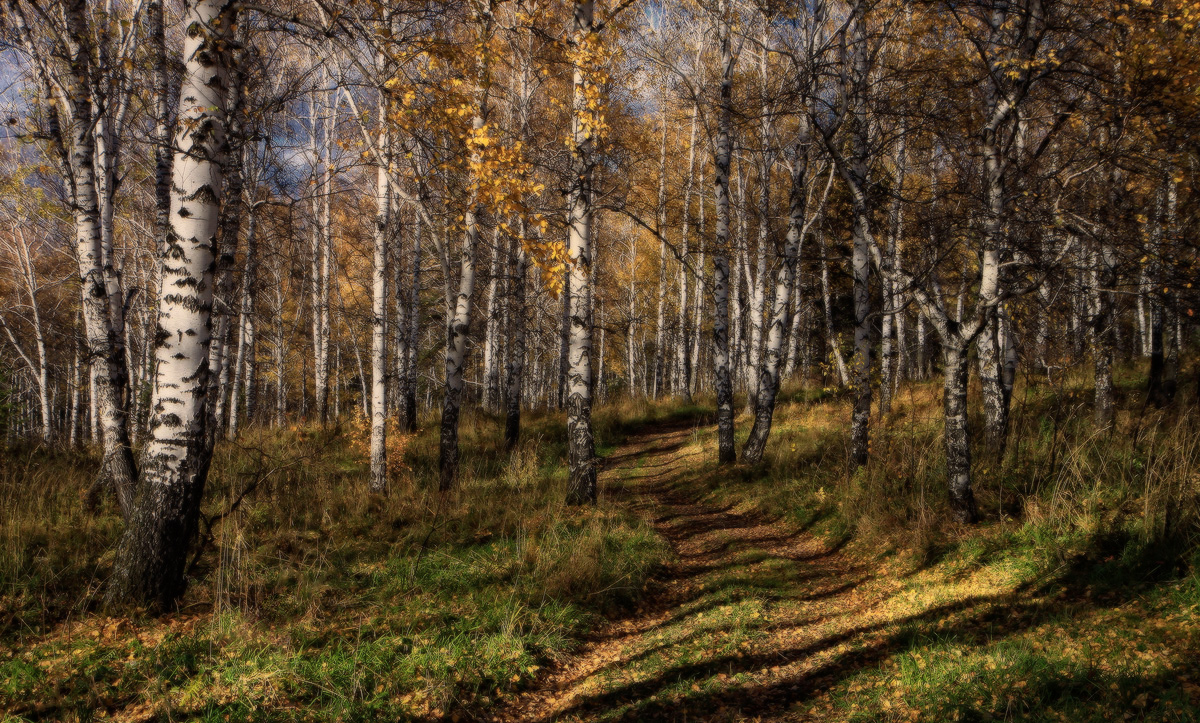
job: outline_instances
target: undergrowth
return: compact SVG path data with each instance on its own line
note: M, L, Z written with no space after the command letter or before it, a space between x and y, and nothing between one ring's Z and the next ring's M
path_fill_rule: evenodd
M0 707L14 720L90 721L95 720L398 720L456 715L480 708L530 680L545 663L568 651L601 614L634 602L668 550L648 526L613 504L583 509L564 506L564 442L561 417L531 415L520 448L509 454L502 447L502 421L479 414L463 418L463 467L460 488L445 497L436 493L436 424L394 449L405 451L404 464L392 466L392 491L387 497L368 496L361 430L353 424L330 428L255 429L218 448L204 504L203 549L191 568L189 589L177 612L160 618L106 616L101 598L122 523L111 503L94 516L84 513L78 497L97 467L95 454L27 450L6 456L0 479ZM612 444L600 423L600 445Z

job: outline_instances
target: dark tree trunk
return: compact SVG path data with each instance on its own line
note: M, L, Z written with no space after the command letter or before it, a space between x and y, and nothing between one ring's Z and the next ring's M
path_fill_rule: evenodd
M950 505L955 519L963 523L978 522L979 516L971 485L971 460L967 405L967 393L969 373L968 356L965 348L943 340L944 385L945 447Z

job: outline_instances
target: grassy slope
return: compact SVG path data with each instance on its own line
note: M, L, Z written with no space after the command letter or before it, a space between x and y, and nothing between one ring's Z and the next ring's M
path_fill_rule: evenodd
M795 702L783 716L803 720L899 721L904 720L1108 720L1197 721L1200 717L1200 432L1191 394L1179 400L1184 415L1143 409L1136 405L1141 379L1129 373L1120 379L1127 402L1114 431L1097 433L1090 420L1085 379L1059 387L1029 386L1017 389L1012 440L1004 460L977 449L976 486L987 521L971 529L946 524L939 416L941 391L934 385L913 385L904 392L891 415L873 430L873 465L850 475L844 463L849 402L825 392L786 392L767 461L757 469L717 470L711 460L715 433L705 428L682 453L709 460L675 483L681 492L733 512L760 514L821 536L849 562L848 582L814 592L788 562L751 548L724 578L705 580L712 592L695 601L700 609L718 608L726 618L706 621L707 634L666 633L687 642L637 676L670 680L677 660L736 638L769 638L810 608L794 600L836 597L819 615L853 613L843 629L830 621L827 635L805 644L805 655L830 657L815 681L798 671L793 682L816 687L801 696L778 679L773 685ZM709 671L676 694L675 705L719 710L753 681ZM739 441L750 420L741 418Z

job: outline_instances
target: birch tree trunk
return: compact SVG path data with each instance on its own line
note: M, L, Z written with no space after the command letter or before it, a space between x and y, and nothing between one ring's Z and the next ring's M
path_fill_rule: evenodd
M247 213L246 257L240 293L238 327L239 333L234 368L233 383L230 394L228 434L231 439L236 438L239 424L239 409L244 395L247 409L246 418L250 418L253 371L254 323L254 309L256 294L258 260L256 206L252 203Z
M417 404L416 400L420 331L420 307L422 230L421 219L414 220L413 235L411 286L409 290L407 324L404 331L407 335L405 372L401 379L400 393L401 397L401 428L410 433L416 432L417 426Z
M830 279L828 264L828 252L823 230L819 229L817 235L821 250L821 280L824 326L828 349L836 370L840 386L844 388L849 385L849 376L847 367L841 350L840 337L834 330Z
M881 279L884 310L881 323L881 354L880 414L890 413L894 383L897 376L898 356L894 336L897 327L899 302L896 286L887 275ZM903 214L902 193L905 174L906 154L906 139L902 136L897 150L892 197L889 212L889 240L887 254L889 266L895 266L899 256L898 247L902 236Z
M1113 288L1116 282L1115 254L1112 248L1106 245L1098 251L1093 268L1093 291L1096 312L1093 319L1093 349L1095 397L1094 404L1094 418L1098 427L1106 427L1112 423L1114 400L1112 367L1114 352Z
M235 67L229 79L231 85L226 107L226 133L225 166L222 170L223 192L214 279L212 337L209 349L210 412L212 417L208 429L213 444L216 437L225 426L226 394L229 384L231 358L228 350L235 289L234 276L244 205L242 201L245 138L242 111L244 95L243 80Z
M113 325L109 280L105 268L106 258L98 196L94 128L97 120L91 98L90 36L86 18L86 3L82 0L64 2L63 12L66 22L65 49L69 68L66 79L67 98L65 108L69 127L65 136L60 128L58 110L53 101L50 81L39 62L39 80L47 99L47 114L52 140L57 146L57 159L67 181L69 200L74 222L75 246L81 282L81 304L89 363L92 369L93 431L98 431L103 445L103 461L89 498L105 486L113 487L123 515L128 519L132 509L136 470L130 445L125 400L127 381L123 337ZM37 63L41 57L17 0L10 0L11 17L18 23L18 34Z
M500 398L500 340L503 321L498 310L504 294L501 284L501 272L502 246L500 229L497 225L493 233L493 244L485 316L487 320L484 341L483 367L484 375L484 394L483 405L488 411L499 412L501 407Z
M754 465L761 460L770 431L780 380L780 368L783 358L783 345L787 335L787 317L796 282L805 222L804 194L805 176L802 157L797 157L792 164L789 197L789 219L783 263L776 276L774 297L768 337L758 373L758 390L755 396L755 419L743 452L743 462Z
M23 286L29 299L29 325L34 338L34 352L29 354L0 313L0 325L14 350L24 363L35 380L41 421L40 436L43 442L49 444L53 438L52 419L52 409L49 385L49 361L38 296L39 286L30 250L22 225L27 220L22 218L14 221L12 228L13 243L10 249L16 257L17 269L15 273L17 283Z
M510 267L512 271L508 360L506 375L506 398L505 441L507 449L513 449L519 442L526 347L526 328L527 320L526 297L526 280L529 262L522 240L525 236L525 224L523 219L520 223L520 238L514 241L510 255Z
M447 492L457 481L459 459L458 426L464 382L464 370L476 274L476 254L479 244L479 216L482 211L477 171L473 169L469 183L470 193L464 213L464 229L457 294L448 302L447 344L445 358L445 380L440 437L440 489ZM484 41L491 34L493 21L492 6L490 1L476 12L479 49L475 60L477 73L471 138L476 138L485 132L488 110L488 78L490 74ZM470 143L471 167L478 170L482 164L482 157L477 143Z
M81 377L79 347L77 342L72 342L73 348L73 355L71 369L71 382L70 403L68 425L68 444L73 449L78 446L80 435L80 417L82 409L81 400L81 387L82 381Z
M966 347L943 338L945 445L950 502L955 519L963 523L972 523L978 520L978 512L971 485L971 460L967 411L967 395L969 371Z
M379 104L380 129L378 145L382 162L376 169L375 203L376 207L372 275L372 326L370 416L370 475L369 488L372 493L381 494L388 490L386 433L387 413L387 312L388 300L387 271L389 232L391 228L391 194L388 175L391 162L391 138L388 128L388 103L382 100Z
M593 255L592 240L592 182L597 108L589 108L590 80L585 63L594 62L590 58L596 38L593 23L594 0L574 0L573 50L580 55L574 66L571 160L571 178L568 187L568 251L570 260L569 309L570 327L567 393L568 475L568 502L574 504L595 503L597 496L594 437L591 422L592 390L592 332L590 304Z
M569 269L564 272L564 283L560 306L559 347L556 407L561 410L565 409L569 368L570 321L570 305L572 278Z
M680 264L677 282L679 294L678 298L674 384L675 393L690 399L693 366L690 355L690 338L688 326L690 296L689 291L689 276L693 271L689 269L690 249L691 202L695 175L695 160L698 107L693 105L688 148L688 164L685 174L683 197L679 255Z
M227 98L229 29L234 26L235 14L231 0L196 0L185 3L185 70L181 87L179 131L176 136L172 189L172 234L160 260L161 277L151 438L145 452L138 502L118 547L108 596L109 602L145 605L167 610L184 590L187 552L196 529L210 458L206 443L208 373L214 251L220 220L225 142L224 111Z
M312 217L310 273L311 277L312 337L314 380L314 399L319 423L324 426L328 420L329 374L329 298L330 254L329 201L331 175L329 169L330 159L327 152L332 134L333 118L320 116L320 95L315 88L310 94L310 153L312 160L313 185L316 190L311 200ZM326 143L320 140L323 131ZM323 85L328 83L326 76Z
M712 253L714 269L713 288L714 307L713 334L713 354L714 386L717 398L718 460L721 465L735 463L733 394L729 347L729 240L730 218L729 179L731 153L732 78L734 62L730 39L729 0L718 0L717 32L722 73L717 122L717 132L714 150L716 223Z
M854 400L851 429L850 460L853 467L866 464L869 454L869 429L872 397L870 321L871 309L869 284L870 270L869 256L871 207L865 193L855 193L853 197L853 238L852 261L854 313L855 318L854 341L854 356L852 366L852 385ZM868 154L866 118L858 117L852 135L853 155L845 170L854 176L859 188L864 188L867 181L867 166ZM858 53L861 57L865 50Z
M665 102L664 103L658 174L658 191L656 209L656 233L659 238L659 273L655 336L655 352L652 397L656 399L663 394L665 386L664 374L667 356L665 345L666 338L665 321L665 308L667 289L666 264L667 260L667 246L665 236L667 219L666 188L666 156L668 121Z
M994 454L998 459L1003 456L1007 434L1009 400L1002 382L1002 369L998 333L998 320L994 309L977 341L977 356L985 415L985 441L990 454Z

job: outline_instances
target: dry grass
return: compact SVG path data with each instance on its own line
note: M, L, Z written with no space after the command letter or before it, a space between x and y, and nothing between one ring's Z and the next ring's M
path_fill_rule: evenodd
M160 618L110 618L99 609L100 596L121 525L110 503L95 517L83 513L77 497L97 465L95 456L28 451L6 458L0 480L0 657L0 711L33 720L160 719L295 720L302 708L312 720L394 719L475 708L532 678L542 662L567 650L599 613L636 599L667 548L637 517L609 503L587 510L563 505L562 418L531 415L525 441L513 454L503 451L497 421L469 413L462 424L462 485L448 496L435 492L436 438L433 424L406 445L405 463L395 468L390 496L368 496L360 427L351 423L336 429L251 430L236 443L219 446L204 504L203 547L178 613Z

